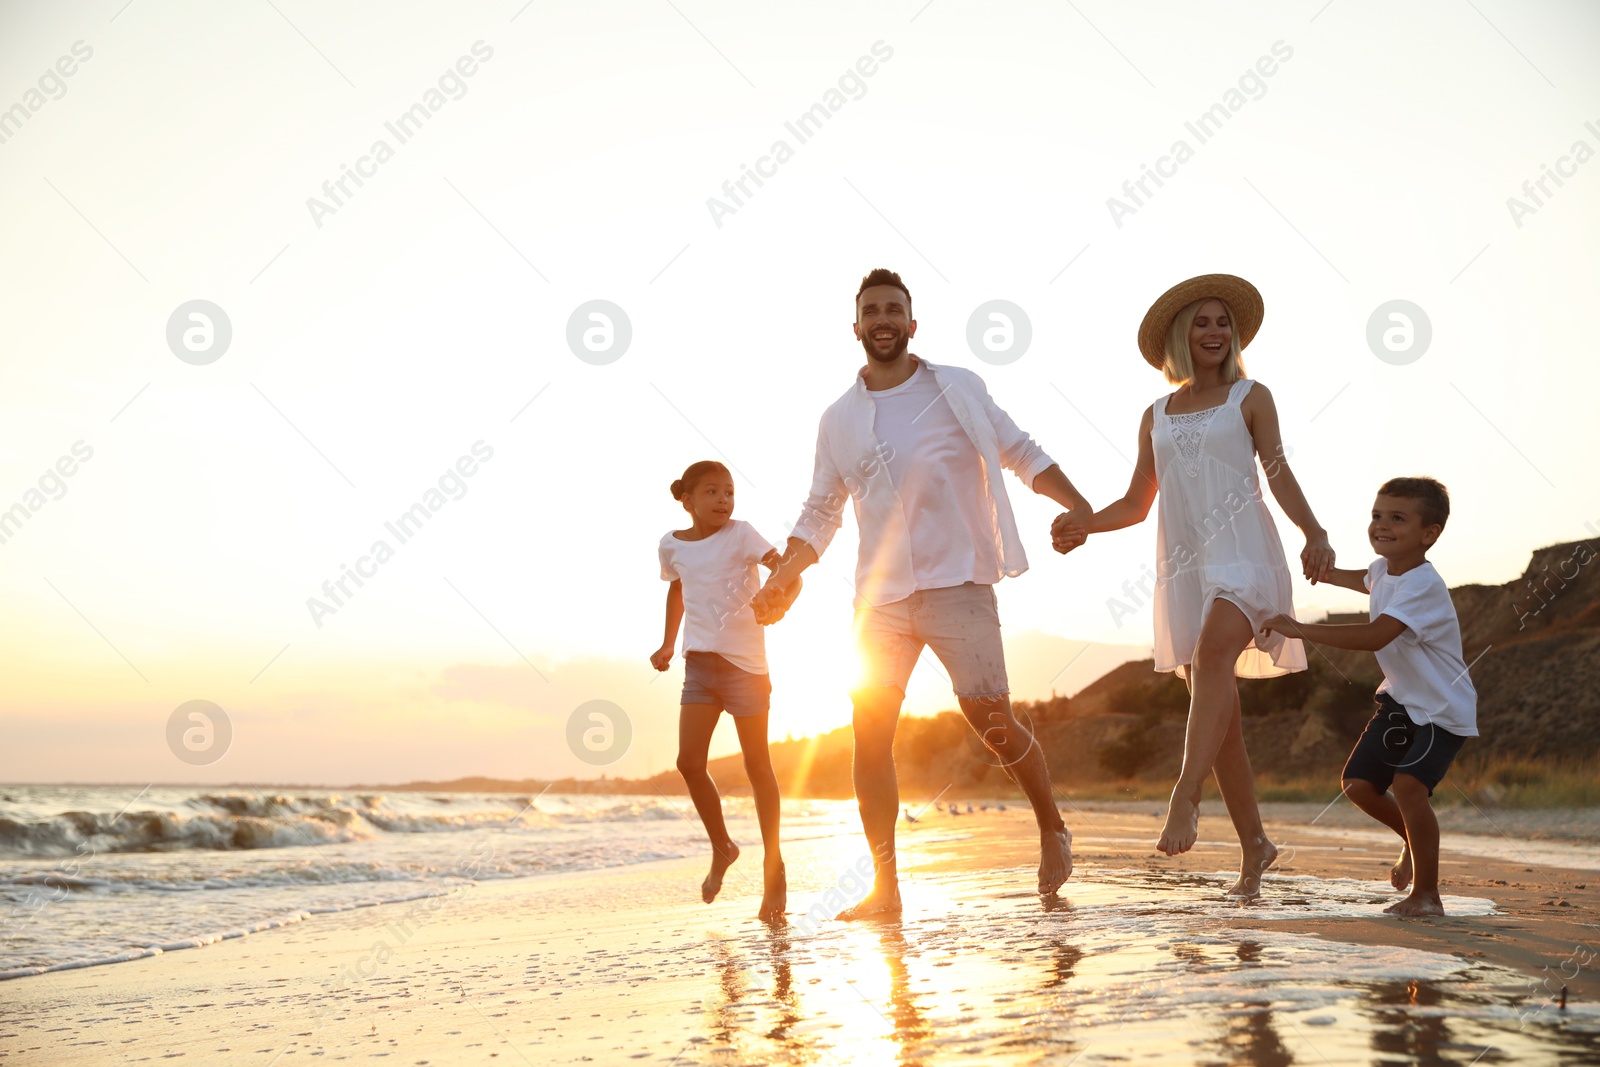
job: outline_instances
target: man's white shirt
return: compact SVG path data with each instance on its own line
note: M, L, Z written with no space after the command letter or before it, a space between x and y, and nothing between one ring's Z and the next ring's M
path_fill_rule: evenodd
M912 357L918 365L907 382L888 390L866 390L863 369L849 390L825 411L820 421L812 489L791 534L809 543L820 557L841 525L845 498L852 500L860 533L855 606L892 604L918 590L973 582L989 585L1027 570L1027 560L999 471L1009 468L1026 486L1055 462L997 406L976 373Z

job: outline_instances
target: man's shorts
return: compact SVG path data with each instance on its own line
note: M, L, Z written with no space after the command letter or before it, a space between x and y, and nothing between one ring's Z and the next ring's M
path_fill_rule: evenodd
M1434 724L1415 724L1401 704L1384 692L1376 695L1378 707L1357 741L1343 770L1342 778L1366 780L1387 793L1396 773L1408 774L1427 785L1430 797L1467 739Z
M907 598L884 605L858 607L855 616L855 631L863 668L858 688L885 687L898 689L902 695L924 646L932 650L949 674L955 695L961 698L985 698L1009 694L995 594L992 585L968 582L962 585L916 591Z
M708 704L737 717L765 714L769 711L771 688L770 675L751 673L738 667L719 654L702 651L685 651L685 675L680 704Z

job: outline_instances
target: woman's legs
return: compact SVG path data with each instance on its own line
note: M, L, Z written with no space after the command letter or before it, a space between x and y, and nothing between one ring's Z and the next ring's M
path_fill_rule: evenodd
M1262 824L1254 790L1253 774L1243 738L1240 707L1236 681L1231 723L1214 765L1218 786L1240 841L1242 853L1239 878L1227 895L1252 897L1260 893L1260 878L1278 857L1278 849L1267 837Z
M768 743L768 714L762 713L758 715L734 716L734 722L739 736L746 773L751 785L764 847L764 894L758 917L766 921L782 916L786 905L786 880L780 845L780 795L777 780L771 764Z
M1237 606L1218 597L1209 604L1189 668L1191 697L1182 770L1171 797L1167 818L1156 848L1171 856L1190 850L1196 838L1199 803L1204 779L1211 773L1235 720L1238 699L1234 671L1238 656L1254 638L1254 628ZM1225 773L1232 783L1239 771L1237 758L1229 759ZM1241 734L1237 751L1244 751ZM1243 764L1248 774L1247 756Z
M712 845L713 855L711 869L701 886L704 902L711 903L720 891L724 872L738 858L739 850L728 835L716 787L707 771L707 756L710 742L721 710L710 704L683 704L680 713L680 740L677 764Z

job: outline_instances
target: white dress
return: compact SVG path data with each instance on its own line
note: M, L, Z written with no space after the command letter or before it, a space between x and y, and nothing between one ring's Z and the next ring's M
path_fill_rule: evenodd
M1263 498L1266 483L1257 465L1253 441L1240 406L1254 382L1243 378L1233 384L1224 404L1197 412L1175 415L1166 414L1167 396L1154 403L1152 438L1158 487L1157 572L1153 609L1155 670L1186 676L1208 607L1216 597L1231 601L1249 620L1257 635L1240 655L1234 671L1238 677L1269 677L1307 668L1303 642L1279 634L1263 635L1260 628L1273 615L1293 612L1291 580L1281 541Z

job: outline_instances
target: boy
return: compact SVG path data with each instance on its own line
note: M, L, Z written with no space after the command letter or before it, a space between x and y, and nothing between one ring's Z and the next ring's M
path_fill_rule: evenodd
M1338 648L1373 651L1385 676L1376 693L1378 707L1352 751L1343 772L1343 791L1357 806L1401 835L1405 847L1389 878L1398 891L1415 881L1410 896L1384 910L1397 915L1444 915L1438 888L1439 829L1429 799L1467 737L1476 736L1476 695L1463 660L1459 624L1446 584L1426 558L1449 516L1447 488L1432 478L1393 478L1378 489L1368 533L1378 557L1366 571L1332 568L1325 580L1372 596L1368 624L1302 624L1282 614L1266 622L1265 629Z

